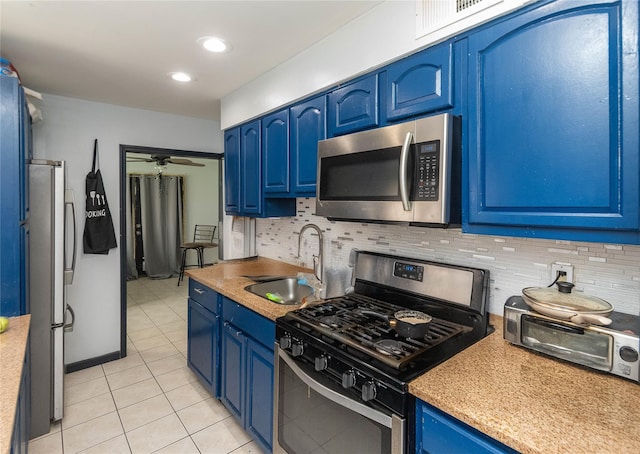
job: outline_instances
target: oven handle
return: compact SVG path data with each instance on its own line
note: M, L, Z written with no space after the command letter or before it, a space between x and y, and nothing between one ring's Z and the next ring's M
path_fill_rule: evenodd
M407 171L409 152L413 138L413 134L410 130L406 135L401 151L400 157L399 174L399 183L400 195L404 211L411 211L411 203L409 199L408 191Z
M306 374L288 355L288 354L278 347L278 354L280 358L284 360L297 376L311 388L324 397L365 417L389 428L393 428L393 421L392 417L371 408L365 405L346 397L341 394L326 387Z

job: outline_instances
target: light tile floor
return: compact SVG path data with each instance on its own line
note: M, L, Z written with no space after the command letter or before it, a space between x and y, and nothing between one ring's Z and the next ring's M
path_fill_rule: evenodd
M62 454L83 453L122 454L163 453L242 454L262 452L221 403L210 395L187 366L187 281L177 288L177 279L157 280L142 278L128 283L128 342L126 358L65 375L65 407L63 420L52 425L50 433L29 442L29 454Z

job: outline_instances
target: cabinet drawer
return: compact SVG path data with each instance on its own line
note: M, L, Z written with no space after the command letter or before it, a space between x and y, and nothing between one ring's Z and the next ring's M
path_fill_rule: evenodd
M275 323L268 319L237 303L225 297L222 297L222 310L223 320L232 324L244 332L249 333L252 337L265 346L272 350L275 339Z
M218 293L204 285L190 278L189 281L189 297L196 301L204 307L216 314L220 314L219 305L219 297Z

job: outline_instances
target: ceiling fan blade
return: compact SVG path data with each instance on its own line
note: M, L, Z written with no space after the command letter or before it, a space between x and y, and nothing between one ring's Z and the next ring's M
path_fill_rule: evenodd
M165 161L172 163L173 164L184 165L200 167L204 167L206 165L199 163L195 163L188 159L178 158L170 158Z
M129 157L125 159L128 162L154 162L154 159L148 158Z

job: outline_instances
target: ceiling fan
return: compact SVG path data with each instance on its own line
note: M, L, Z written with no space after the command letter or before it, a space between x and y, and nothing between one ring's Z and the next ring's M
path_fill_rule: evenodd
M185 158L178 158L172 157L168 155L163 155L158 154L154 155L150 155L148 158L136 157L127 157L127 162L148 162L150 163L155 162L157 167L165 167L169 164L183 165L199 167L204 167L206 164L197 163Z

